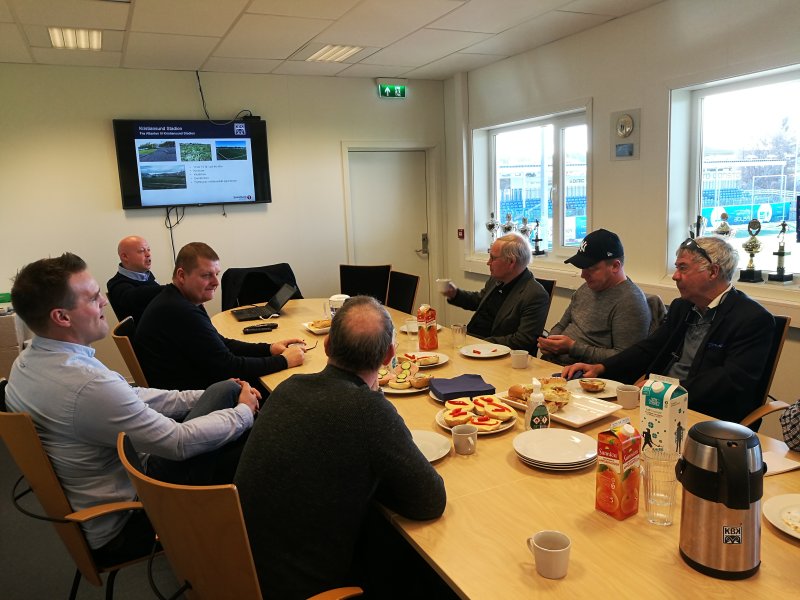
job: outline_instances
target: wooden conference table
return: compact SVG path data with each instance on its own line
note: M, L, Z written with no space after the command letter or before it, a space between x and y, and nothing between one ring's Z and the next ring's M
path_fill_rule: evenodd
M526 466L516 457L511 440L524 429L520 419L511 430L479 437L476 453L467 457L451 453L434 464L445 481L448 499L444 516L433 522L417 522L393 515L394 525L462 598L496 600L534 597L540 592L558 592L558 597L675 598L713 597L778 598L800 588L800 541L778 530L762 516L761 568L755 576L741 581L723 581L700 574L685 564L679 555L680 503L676 507L674 524L664 528L647 523L642 497L638 514L620 522L594 509L595 487L594 468L561 472L540 470ZM256 342L302 337L310 344L319 338L319 345L307 353L304 365L261 378L269 390L293 374L318 372L327 364L321 337L304 330L302 323L322 318L323 299L291 300L284 308L277 331L243 336L242 325L225 311L211 318L218 330L227 337ZM449 356L447 364L428 370L433 376L451 377L465 373L478 373L499 392L516 383L528 383L533 376L545 377L558 370L554 365L532 358L527 369L511 369L509 356L490 359L464 358L453 349L450 331L444 327L439 333L439 352ZM559 529L573 540L568 576L560 581L539 577L525 539L541 529ZM443 406L424 392L387 396L410 427L450 435L436 424L434 417ZM763 501L781 494L800 493L800 470L765 477ZM620 411L578 430L594 438L615 419L629 415L638 429L638 409ZM800 461L800 453L789 451L784 443L761 435L762 449ZM399 353L416 350L416 339L398 331ZM408 315L389 309L398 330ZM690 425L706 417L691 412Z

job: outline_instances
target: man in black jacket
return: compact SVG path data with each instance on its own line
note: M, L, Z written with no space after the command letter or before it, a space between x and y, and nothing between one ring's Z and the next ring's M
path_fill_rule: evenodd
M137 236L129 236L122 239L118 245L118 253L120 261L117 274L107 281L108 299L118 320L121 321L128 316L132 316L137 324L145 308L154 297L159 294L163 287L158 283L150 269L152 263L150 245L144 238Z
M678 249L673 278L682 297L671 302L666 321L646 339L598 364L577 363L564 369L564 376L571 376L575 371L583 370L586 377L604 377L630 383L650 373L665 375L679 379L689 393L689 408L719 419L738 422L761 403L757 388L764 369L775 326L772 315L745 294L733 288L731 281L738 264L738 252L721 238L704 237L686 240Z

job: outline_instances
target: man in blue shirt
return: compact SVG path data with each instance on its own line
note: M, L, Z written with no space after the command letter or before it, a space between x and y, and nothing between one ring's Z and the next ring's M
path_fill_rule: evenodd
M109 327L103 313L107 301L82 259L68 252L59 257L39 260L20 269L11 291L13 307L35 335L30 346L21 353L11 370L5 394L8 410L29 413L73 510L79 510L104 502L133 500L136 495L116 452L117 433L125 431L138 451L151 455L143 457L148 474L156 478L177 483L203 484L231 482L243 441L242 434L251 428L260 397L247 383L231 380L216 383L205 391L170 391L130 387L121 375L109 370L96 357L91 344L106 337ZM98 564L104 565L143 555L153 547L153 531L143 512L132 514L116 514L94 519L83 527Z
M144 238L137 236L128 236L120 241L118 245L118 253L120 261L117 274L107 281L108 299L118 320L121 321L128 316L132 316L137 324L140 320L142 313L151 300L162 291L163 286L158 284L151 270L152 261L150 245Z

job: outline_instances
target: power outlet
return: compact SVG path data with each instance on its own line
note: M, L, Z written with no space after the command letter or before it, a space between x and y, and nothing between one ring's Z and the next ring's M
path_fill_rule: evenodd
M457 231L457 235L458 239L462 240L465 239L465 231L463 228L459 228Z

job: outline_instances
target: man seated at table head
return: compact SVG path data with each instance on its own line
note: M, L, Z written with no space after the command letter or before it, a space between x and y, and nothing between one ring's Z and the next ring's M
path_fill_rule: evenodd
M263 588L273 598L306 598L325 589L360 583L354 574L353 553L369 507L374 501L410 519L432 519L441 516L447 500L443 481L412 440L410 432L392 404L377 389L377 370L394 356L393 325L387 310L371 297L359 296L350 299L335 313L325 345L329 364L319 373L292 376L278 386L265 401L261 415L246 444L234 481L238 488L256 566Z
M117 273L107 283L108 299L118 320L122 320L131 315L136 323L140 321L142 313L151 300L161 292L163 286L157 283L154 274L150 271L152 262L150 245L144 238L137 236L128 236L119 241L118 248L118 253L120 261Z
M111 371L96 358L91 344L106 337L109 328L102 312L107 302L82 258L67 252L59 257L39 260L22 268L15 278L11 294L15 311L35 334L31 343L19 356L13 365L6 391L6 401L9 411L29 413L73 510L81 510L100 503L135 500L136 493L119 460L116 448L117 434L126 431L138 451L150 454L145 463L149 475L177 483L213 484L231 482L238 461L243 433L251 428L260 397L247 383L228 380L211 385L206 391L169 391L147 388L132 388L120 374ZM83 527L96 559L103 565L141 556L152 550L153 531L143 512L119 513L88 521Z
M172 282L148 305L136 330L134 347L148 382L156 386L180 389L191 389L227 378L237 378L249 381L255 388L260 386L259 377L302 364L304 359L302 345L303 339L293 338L271 343L251 343L225 338L215 329L203 304L213 298L219 285L220 258L211 247L201 242L192 242L181 248L176 259Z
M510 233L497 239L490 248L488 262L490 277L481 291L464 291L451 282L443 293L447 298L448 303L475 312L466 328L470 335L515 349L523 349L534 355L537 351L537 339L542 335L550 304L550 297L528 268L531 258L530 243L519 233Z
M577 363L564 368L564 375L569 376L581 369L586 377L604 377L632 384L650 373L676 377L689 392L689 408L719 419L738 422L761 404L763 398L758 397L757 386L764 369L775 326L773 316L744 293L734 288L731 282L738 265L738 252L724 240L714 237L701 237L684 241L677 250L673 279L681 295L671 303L666 320L645 339L598 364Z
M651 319L651 313L644 294L624 273L624 250L620 238L614 233L601 228L585 236L576 254L563 262L581 269L581 277L586 282L574 292L569 305L558 323L550 329L549 336L539 338L538 343L543 359L563 365L579 362L598 362L610 357L647 336Z

